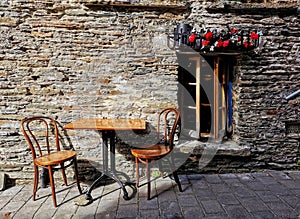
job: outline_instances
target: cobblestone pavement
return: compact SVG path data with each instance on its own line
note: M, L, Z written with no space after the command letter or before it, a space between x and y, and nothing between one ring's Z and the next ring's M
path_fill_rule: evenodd
M20 219L35 218L40 219L55 218L59 219L120 218L166 218L170 219L179 218L228 218L232 219L237 218L260 218L264 219L269 218L300 218L300 171L289 171L285 172L273 171L265 171L258 173L234 174L207 174L185 175L180 176L184 192L179 192L175 183L169 178L159 178L152 182L152 200L146 200L146 186L141 185L137 194L132 187L127 187L129 195L133 196L130 200L125 201L121 190L116 183L109 184L99 187L92 192L94 200L92 203L86 206L79 206L74 203L85 196L79 196L75 183L67 187L63 186L57 186L57 199L59 206L54 209L51 196L50 188L42 189L38 190L38 200L32 202L32 185L21 185L15 186L0 192L0 218L13 218Z

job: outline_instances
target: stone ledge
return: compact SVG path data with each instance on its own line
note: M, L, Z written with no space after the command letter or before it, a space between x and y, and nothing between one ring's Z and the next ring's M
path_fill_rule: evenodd
M284 4L273 4L255 3L257 4L252 3L246 4L248 3L232 2L228 1L230 2L223 3L213 4L205 9L211 13L225 13L246 14L254 14L256 15L268 13L266 14L278 14L287 16L290 15L296 15L297 13L298 4L297 2L293 2Z
M200 155L204 153L202 152L213 154L211 153L215 153L215 155L226 156L236 156L247 157L251 155L250 147L246 145L240 146L242 145L237 144L235 141L231 140L222 141L210 139L206 142L202 142L198 140L198 136L196 131L194 130L186 129L182 129L181 131L181 135L180 139L177 143L177 147L181 152L185 153L189 153L195 155Z
M136 12L153 11L157 12L164 13L168 12L174 14L180 14L186 12L190 10L188 6L182 5L169 5L155 4L151 5L139 4L109 3L108 4L98 3L85 3L85 6L92 10L106 10L110 11L131 12Z
M205 151L209 153L217 153L214 155L223 156L234 156L247 157L251 155L250 147L246 146L241 146L236 143L237 142L231 141L226 141L221 143L211 142L201 142L197 140L194 140L190 141L180 142L180 144L176 147L179 147L181 152L188 153L190 153L194 155L201 155Z

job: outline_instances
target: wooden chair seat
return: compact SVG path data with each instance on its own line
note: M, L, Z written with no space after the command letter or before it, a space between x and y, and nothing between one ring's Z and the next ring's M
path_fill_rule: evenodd
M144 159L154 159L162 157L171 152L170 147L162 145L152 145L148 146L144 147L146 148L132 149L131 152L133 155L133 156Z
M67 150L65 151L59 151L44 155L40 157L35 159L34 161L36 165L43 166L56 165L66 161L71 160L75 157L76 157L77 153L74 151Z

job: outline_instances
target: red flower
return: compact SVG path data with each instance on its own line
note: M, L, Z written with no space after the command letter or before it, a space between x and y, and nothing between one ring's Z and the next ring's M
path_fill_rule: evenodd
M210 31L208 31L205 35L205 39L207 40L211 40L213 36L213 33Z
M234 28L234 29L231 30L231 34L239 32L238 31L238 30Z
M229 45L229 40L225 40L223 43L223 47L228 47Z
M216 47L222 47L223 45L222 39L221 41L220 39L217 43Z
M253 47L253 44L250 42L244 42L243 44L245 48Z
M251 32L250 37L251 40L257 40L258 38L259 37L257 33L253 32Z
M192 33L189 37L188 41L192 43L195 42L196 38L196 34Z
M205 46L209 45L210 41L208 40L203 40L202 43L203 46Z

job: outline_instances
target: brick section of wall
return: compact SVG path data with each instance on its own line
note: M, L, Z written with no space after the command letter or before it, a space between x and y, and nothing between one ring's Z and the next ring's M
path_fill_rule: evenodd
M299 36L300 28L298 15L281 17L271 13L252 15L224 14L220 13L210 14L205 9L211 2L191 2L191 13L180 14L161 11L152 11L136 12L91 10L81 3L69 3L65 1L0 1L0 37L1 41L0 64L0 171L9 173L10 177L23 180L32 178L31 156L20 130L19 122L23 117L37 115L48 115L54 117L63 125L79 117L85 116L142 117L153 123L156 117L154 113L165 107L177 106L177 63L175 53L167 47L167 32L171 30L180 22L187 22L197 26L221 26L254 27L263 31L264 35L262 48L256 53L243 54L239 61L234 89L234 138L240 145L251 146L252 156L245 165L240 160L238 168L249 170L257 168L294 168L296 163L298 148L297 136L286 137L284 119L299 119L299 98L289 102L284 100L285 96L299 88ZM69 137L81 156L97 158L102 155L97 152L98 136L94 133L69 132ZM69 143L68 138L64 138L65 144ZM89 146L84 140L89 140Z

